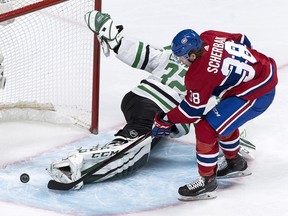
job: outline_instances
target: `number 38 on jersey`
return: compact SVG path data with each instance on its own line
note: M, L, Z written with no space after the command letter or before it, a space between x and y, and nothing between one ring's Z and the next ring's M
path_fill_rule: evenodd
M250 65L248 63L252 64L256 63L256 59L255 58L249 51L246 46L232 42L233 41L226 41L225 44L225 50L233 57L228 57L223 60L221 71L224 76L229 76L234 73L235 73L241 76L243 82L246 82L254 78L255 74L255 72L254 68Z

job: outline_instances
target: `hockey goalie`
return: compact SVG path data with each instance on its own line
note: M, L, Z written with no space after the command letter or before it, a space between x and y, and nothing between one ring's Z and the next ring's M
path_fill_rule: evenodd
M164 48L159 49L140 41L134 40L122 35L123 26L115 26L113 21L109 15L98 11L91 11L85 15L85 20L90 30L96 33L104 53L108 57L111 51L114 52L117 58L126 64L134 68L146 71L150 74L146 79L142 80L140 84L125 95L122 101L121 109L127 122L125 126L116 133L113 140L109 143L103 146L97 146L89 148L81 148L68 154L68 156L58 161L53 162L48 169L49 173L54 180L59 182L66 183L74 182L79 179L101 163L110 158L137 140L142 136L151 132L155 114L169 111L178 105L185 95L184 77L187 69L188 68L173 55L169 46ZM74 189L79 189L86 183L98 182L110 179L128 175L145 164L149 158L150 152L159 143L159 138L153 138L149 137L122 155L93 174L84 178ZM191 125L185 124L176 124L169 136L173 138L177 138L187 134ZM217 103L215 98L211 98L211 104ZM245 149L246 151L245 155L249 157L250 150Z

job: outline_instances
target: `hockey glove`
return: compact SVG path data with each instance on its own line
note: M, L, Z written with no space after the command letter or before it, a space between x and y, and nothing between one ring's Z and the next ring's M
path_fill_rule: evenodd
M163 112L159 112L158 114L157 112L154 118L154 123L152 127L152 136L154 137L158 137L169 136L171 132L172 128L175 128L175 124L169 121L162 119L164 118L166 114Z
M90 29L91 30L97 34L97 37L102 47L102 49L106 57L110 55L110 49L115 50L113 51L117 50L120 44L122 37L120 33L124 27L120 26L115 26L112 19L111 19L109 14L102 13L98 11L94 10L89 12L85 15L85 19L86 23Z

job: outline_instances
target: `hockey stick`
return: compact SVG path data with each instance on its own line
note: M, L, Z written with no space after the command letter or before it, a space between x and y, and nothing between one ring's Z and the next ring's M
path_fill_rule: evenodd
M243 138L240 138L240 145L254 150L256 149L256 146L249 141Z
M239 154L246 159L255 159L256 147L256 146L249 141L243 138L240 138L240 145Z
M77 180L73 182L69 183L65 183L54 181L56 180L51 180L49 181L47 186L49 189L58 190L69 190L71 189L81 182L90 177L96 172L100 170L100 169L104 167L108 164L120 157L128 151L140 143L151 135L151 132L147 133L147 134L140 136L140 138L132 143L128 146L120 151L116 154L112 156L112 157L105 160L97 166L95 167L91 170L88 173Z

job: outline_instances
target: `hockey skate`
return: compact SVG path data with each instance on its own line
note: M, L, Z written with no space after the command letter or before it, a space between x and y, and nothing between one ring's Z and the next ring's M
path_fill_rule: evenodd
M182 201L187 201L202 200L215 198L216 196L217 181L215 175L206 177L201 176L193 182L190 184L188 184L179 188L178 192L180 196L178 199Z
M247 163L245 160L242 156L238 155L236 158L230 159L225 159L221 162L219 163L217 173L217 179L221 179L230 178L240 177L247 176L252 174L250 170L249 171Z

